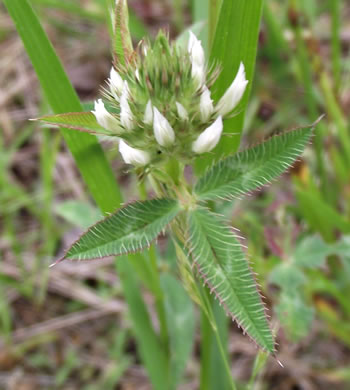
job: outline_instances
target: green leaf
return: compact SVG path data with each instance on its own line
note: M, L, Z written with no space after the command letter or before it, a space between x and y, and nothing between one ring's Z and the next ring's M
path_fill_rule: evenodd
M297 246L293 255L293 259L295 263L299 266L310 268L315 268L322 267L325 263L327 256L333 253L332 248L333 246L326 243L318 236L308 236L303 239Z
M115 14L114 35L114 60L116 64L120 63L121 65L125 65L131 58L133 51L132 41L129 29L129 17L127 1L125 0L120 0L116 2Z
M269 352L274 352L274 341L265 314L265 309L262 302L253 276L239 242L229 227L225 226L219 217L203 209L196 209L189 214L189 236L188 243L194 265L197 269L200 276L215 295L226 311L261 348Z
M332 241L335 236L335 231L339 230L345 234L350 234L350 223L348 219L329 203L328 203L322 199L322 193L309 188L306 188L300 183L297 188L296 193L296 197L303 214L303 217L314 230L319 232L326 241Z
M264 143L249 149L241 151L233 156L224 159L220 161L207 171L203 177L201 177L195 187L195 191L200 200L213 200L217 199L230 200L234 198L238 198L269 183L280 175L292 165L302 152L306 145L309 141L312 133L313 128L303 128L272 137Z
M132 253L142 250L148 247L175 217L179 211L179 205L175 200L167 199L153 199L153 200L134 202L120 209L115 213L107 217L93 226L76 241L68 250L61 260L83 260L101 258L108 256Z
M281 294L280 300L276 307L276 312L280 321L282 325L288 333L289 338L293 341L296 342L308 334L313 320L314 312L313 308L307 305L300 294L294 290L294 292L284 293Z
M191 354L194 345L195 325L195 320L193 306L192 302L179 281L169 274L162 274L161 279L162 289L164 293L166 314L169 331L170 341L170 362L172 375L174 384L178 385L181 381L186 367L186 364Z
M77 112L75 113L68 113L55 115L45 116L35 119L42 122L58 126L89 133L94 134L99 134L103 135L116 136L116 132L109 131L99 125L93 113L89 112Z
M275 284L285 291L293 291L297 289L306 284L307 280L306 276L300 268L296 265L292 263L282 262L284 263L279 264L272 270L269 278L271 283Z
M27 0L5 0L4 2L13 20L40 81L41 86L54 113L58 114L66 112L81 111L82 107L78 97L65 72L35 13ZM113 173L103 152L96 138L89 134L73 132L66 130L61 130L64 138L89 189L96 202L103 212L110 212L116 209L122 200L120 192Z

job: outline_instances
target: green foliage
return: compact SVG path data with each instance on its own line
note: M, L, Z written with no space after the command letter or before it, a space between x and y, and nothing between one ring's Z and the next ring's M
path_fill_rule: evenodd
M120 258L116 263L117 271L121 278L123 289L128 305L133 325L133 330L138 341L138 348L142 359L144 363L154 389L157 390L172 389L169 368L169 361L164 347L161 343L159 338L155 332L152 325L151 318L141 295L139 285L130 263L126 259Z
M116 134L107 130L99 125L94 115L90 112L85 112L79 113L69 113L50 116L46 116L36 119L51 125L55 125L71 129L89 133L94 134L107 135L112 136Z
M81 111L82 107L78 97L71 84L54 50L32 8L27 0L5 0L5 5L13 19L37 74L44 92L51 107L56 114L66 112ZM62 129L63 136L90 191L103 212L110 212L120 205L121 195L111 169L96 138L89 134L81 134Z
M223 0L221 7L216 29L215 27L216 19L210 21L209 42L213 41L210 54L210 62L213 64L221 64L223 70L214 86L216 92L212 95L216 102L223 94L232 81L241 61L245 66L247 78L249 81L248 90L239 106L240 114L231 119L226 120L224 126L224 132L228 134L239 133L237 136L229 137L223 137L216 150L215 155L207 157L198 162L198 166L202 169L209 164L214 159L219 157L223 154L231 154L238 149L240 141L240 135L243 129L244 115L244 111L246 107L253 78L258 41L261 16L263 4L263 0L253 0L249 1L241 0ZM209 18L213 16L213 12L210 12ZM216 11L219 8L216 1Z
M114 56L114 60L116 64L121 63L119 64L125 65L130 59L133 50L131 37L129 29L129 15L128 8L126 0L121 0L116 3L115 15L114 28L114 38L113 42L114 50L113 49Z
M272 137L267 141L250 149L245 150L220 161L207 171L203 177L201 177L195 187L195 191L200 200L207 200L220 199L229 200L234 198L238 198L269 183L280 175L293 164L300 155L310 139L312 132L312 128L304 128L285 133L281 135Z
M195 333L195 325L193 305L191 301L179 281L170 274L164 274L161 278L162 287L164 292L166 315L169 326L170 348L170 363L173 383L176 385L180 384L189 358L193 349Z
M287 332L290 339L296 342L306 336L309 332L313 319L315 311L307 297L306 291L306 286L313 291L322 291L332 295L343 304L342 294L339 295L328 283L324 283L325 281L321 275L317 273L318 282L310 280L307 270L315 270L326 266L327 257L331 255L337 255L341 258L345 257L349 255L349 249L348 244L337 243L332 244L325 243L318 235L313 236L308 236L299 242L287 261L283 261L272 270L269 278L270 282L276 285L280 288L279 301L275 309L283 327ZM344 307L347 308L346 302Z
M107 256L118 255L136 252L144 249L148 247L175 217L179 211L179 205L176 201L168 199L156 199L148 201L136 202L128 205L120 209L115 213L107 217L93 226L71 246L62 259L75 260L82 260L106 257Z
M55 213L59 216L72 224L86 230L90 226L96 223L101 217L101 213L98 209L93 207L87 203L73 200L70 200L60 203L55 206Z
M192 261L200 276L212 292L214 292L223 307L237 322L259 346L269 352L274 352L274 343L265 314L265 310L256 287L255 281L238 240L228 227L224 226L219 218L206 210L198 209L189 214L189 232L188 245L190 249Z
M314 310L310 305L306 303L302 295L297 292L291 292L289 293L282 293L280 296L279 303L275 306L276 313L280 321L282 326L286 331L290 339L294 342L296 342L308 335L314 316Z

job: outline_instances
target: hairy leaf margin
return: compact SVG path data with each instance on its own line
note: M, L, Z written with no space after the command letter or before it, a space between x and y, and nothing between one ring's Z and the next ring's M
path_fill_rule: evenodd
M165 199L155 199L131 203L121 208L113 214L96 223L75 242L58 262L65 260L79 260L98 259L106 257L138 252L148 247L175 217L179 213L180 209L179 203L175 200L163 198Z

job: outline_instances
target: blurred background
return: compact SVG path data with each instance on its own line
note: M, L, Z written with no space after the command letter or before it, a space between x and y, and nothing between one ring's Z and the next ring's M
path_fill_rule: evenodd
M254 389L299 390L350 390L350 142L349 123L350 99L350 2L344 0L270 1L265 4L261 29L256 70L241 147L252 145L275 133L314 122L322 113L327 115L317 127L313 141L294 168L268 189L224 209L244 237L278 336L278 357L286 367L281 368L273 357L262 363ZM0 1L0 176L0 390L65 389L144 390L151 389L135 345L114 259L75 264L66 262L52 269L47 268L79 233L100 215L87 195L83 183L58 131L40 128L37 123L27 121L50 111L24 49L11 20ZM99 95L100 87L108 77L111 61L108 21L107 0L31 0L75 88L84 102L91 102ZM146 35L154 36L159 28L166 28L174 38L194 22L201 21L207 10L207 3L187 0L130 0L130 25L135 43ZM232 322L228 338L229 351L235 378L244 386L250 379L257 348ZM119 158L115 145L104 145L127 200L135 197L135 182ZM185 384L180 389L198 389L200 332L196 332L192 356L187 365ZM166 251L166 239L161 245L163 265L173 261L173 251ZM152 297L145 288L144 295L152 310ZM206 35L205 25L200 34Z

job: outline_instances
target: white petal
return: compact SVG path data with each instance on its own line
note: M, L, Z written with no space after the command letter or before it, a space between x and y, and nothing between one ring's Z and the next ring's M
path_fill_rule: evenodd
M200 134L196 141L194 141L192 145L192 149L195 153L199 154L211 151L218 143L220 139L222 133L223 127L222 117L220 115L214 123L205 130Z
M207 122L210 118L214 111L214 109L213 102L211 98L211 94L208 88L205 86L202 94L200 100L200 110L201 118L202 122Z
M196 64L197 63L192 63L192 67L191 72L192 77L193 77L197 84L197 88L200 88L205 82L205 70L204 66Z
M153 109L152 105L151 100L149 100L146 106L144 117L144 123L148 125L151 125L153 122Z
M220 115L224 116L230 113L237 105L241 99L245 91L246 87L248 83L248 80L246 80L245 71L243 63L241 63L237 74L235 78L230 86L225 93L221 98L216 106L216 110Z
M164 146L162 147L167 147L174 143L175 139L175 134L170 124L166 118L162 115L156 107L154 107L154 111L153 128L155 137L159 145Z
M140 70L136 69L135 74L136 79L140 82L140 76L139 71Z
M184 121L188 120L188 114L186 110L182 104L178 102L176 102L177 111L180 118Z
M110 73L109 83L111 92L114 97L119 101L119 97L121 94L123 89L124 83L123 79L121 77L117 71L112 66Z
M188 46L188 51L190 55L192 62L200 66L204 66L205 62L205 57L204 50L201 43L192 31L189 32L190 36Z
M118 120L111 114L107 111L101 98L94 102L96 103L94 105L95 110L91 111L95 116L98 123L100 125L106 129L108 130L115 131L115 132L120 131L120 125Z
M120 117L121 123L125 129L129 131L132 130L133 126L134 126L133 115L130 108L128 101L129 95L129 90L128 86L127 81L124 81L124 84L122 94L120 100Z
M128 145L122 140L120 140L119 145L119 150L125 162L125 163L130 164L137 166L142 166L147 165L150 161L150 156L148 152L139 149L133 148Z

